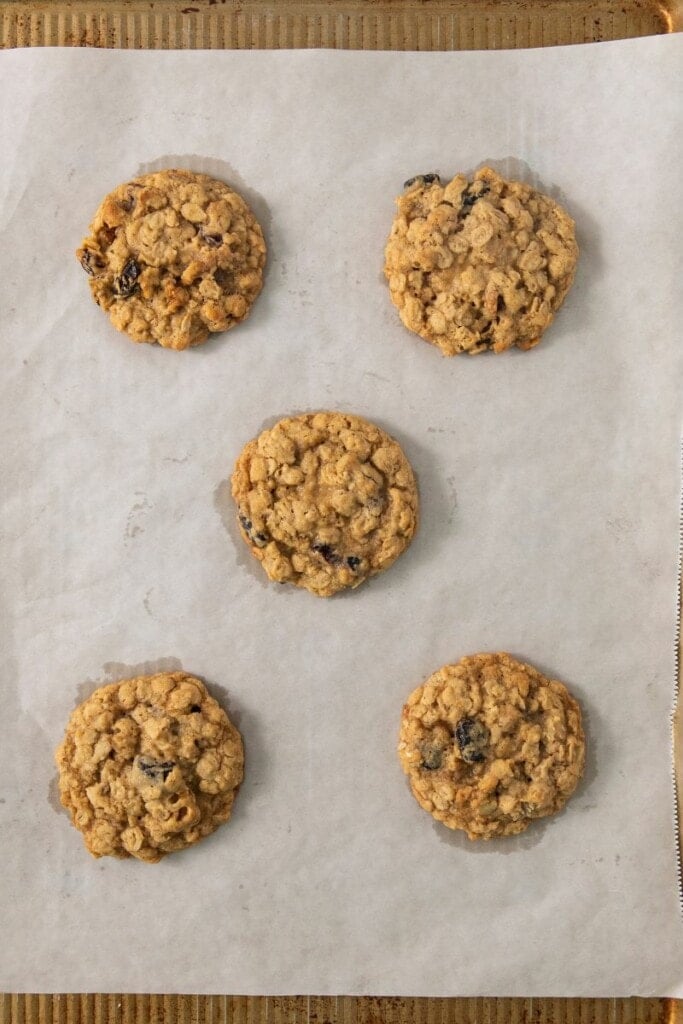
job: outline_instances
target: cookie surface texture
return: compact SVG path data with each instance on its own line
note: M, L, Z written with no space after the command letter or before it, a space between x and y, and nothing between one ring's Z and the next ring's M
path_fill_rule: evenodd
M562 683L548 679L534 668L500 653L473 655L437 671L411 694L403 709L398 750L400 761L418 804L448 828L465 830L470 839L487 839L523 832L533 820L558 812L575 789L584 769L585 745L579 706Z
M136 342L149 342L177 350L204 343L212 332L227 331L246 318L261 289L266 250L261 228L244 200L226 184L203 174L180 170L152 172L115 188L101 203L90 226L89 233L76 254L88 276L93 299L108 313L113 325Z
M133 857L150 863L197 842L229 819L237 789L242 780L244 762L242 737L201 681L181 671L134 678L101 687L74 710L56 755L61 801L93 856Z
M389 567L410 543L418 523L418 492L412 469L399 444L377 426L357 416L334 412L320 412L283 419L246 445L238 459L231 480L242 536L272 581L293 583L325 598L341 590L354 587Z
M481 168L471 181L459 174L444 186L436 174L423 175L406 182L405 191L396 201L398 207L385 252L385 271L392 299L405 326L439 348L447 357L460 353L501 352L515 346L525 350L537 345L572 285L578 254L573 220L557 202L522 182L508 181L489 168Z

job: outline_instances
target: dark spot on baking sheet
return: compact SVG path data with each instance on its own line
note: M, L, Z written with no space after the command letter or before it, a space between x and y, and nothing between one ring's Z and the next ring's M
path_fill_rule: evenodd
M92 250L85 249L80 258L81 265L89 276L95 276L104 269L104 264L99 255Z
M484 725L476 719L467 717L460 720L455 727L455 735L463 760L470 764L485 761L485 750L489 737L488 731Z
M219 247L223 241L223 236L220 234L207 234L201 226L198 231L198 235L202 241L204 241L209 247Z
M145 675L151 675L159 673L183 672L183 663L179 659L172 657L162 657L141 663L132 664L117 662L107 662L103 664L104 682L110 683ZM102 685L102 680L94 685L92 680L87 680L80 688L80 698L76 703L80 703L92 694L94 688L98 685Z
M339 565L342 562L340 556L336 553L331 545L323 543L315 543L311 546L313 551L321 555L324 560L329 564L335 566Z
M354 571L360 566L361 562L361 558L354 556L348 556L346 560L349 568Z
M150 757L142 755L137 760L137 765L141 772L151 781L157 784L163 784L175 767L175 763L171 761L157 761Z
M404 182L404 189L411 187L414 184L418 182L425 184L440 183L440 177L438 173L434 172L428 172L428 173L417 175Z
M60 797L59 782L59 775L57 774L51 778L48 790L48 796L49 802L55 812L62 814L64 810Z
M125 265L121 274L114 282L114 288L118 295L123 298L130 297L138 288L137 280L140 275L141 271L139 266L135 259L129 259Z

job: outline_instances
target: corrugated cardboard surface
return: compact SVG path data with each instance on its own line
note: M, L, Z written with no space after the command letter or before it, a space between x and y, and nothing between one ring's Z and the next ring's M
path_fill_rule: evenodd
M0 996L0 1024L166 1024L297 1024L309 1021L313 1024L469 1024L679 1024L683 1019L683 1003L674 1000L638 999L436 999L313 997L137 996L113 995L66 996Z
M0 0L1 38L3 46L74 45L144 48L263 48L328 47L362 49L432 50L512 48L556 45L641 36L676 30L683 22L682 0L446 0L243 0L56 0Z
M264 48L322 47L363 49L434 50L517 48L600 41L683 30L683 0L529 0L515 3L508 0L326 0L245 0L45 0L0 0L0 47L60 45L138 48ZM0 1024L230 1024L288 1024L305 1020L322 1024L535 1024L672 1024L683 1021L683 1001L650 999L396 999L302 997L298 998L100 995L0 995Z

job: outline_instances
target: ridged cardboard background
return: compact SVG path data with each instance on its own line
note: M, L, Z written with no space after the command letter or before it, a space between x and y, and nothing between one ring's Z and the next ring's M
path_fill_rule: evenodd
M676 0L528 0L517 3L505 0L298 0L98 0L0 0L0 39L3 46L80 45L139 48L265 48L322 47L370 49L458 49L523 48L632 37L660 33L678 28L683 19L683 4Z

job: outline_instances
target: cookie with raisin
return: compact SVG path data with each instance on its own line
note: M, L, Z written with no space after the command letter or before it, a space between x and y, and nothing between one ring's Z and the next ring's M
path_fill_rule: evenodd
M521 833L536 819L556 813L573 793L581 777L585 761L585 743L580 706L562 683L545 677L538 670L503 653L467 656L456 664L445 665L414 690L403 708L398 747L399 759L418 804L448 828L464 830L471 839L487 839Z
M374 424L358 416L337 412L319 412L282 419L245 446L237 461L231 480L241 534L271 580L303 587L323 598L359 584L388 568L410 544L418 524L418 491L413 471L398 442Z
M73 711L57 753L60 799L93 856L131 857L154 863L166 854L186 848L213 832L230 818L235 796L243 777L244 756L241 736L226 714L199 679L180 671L133 678L99 688Z
M572 284L578 257L574 220L554 199L521 182L507 180L485 166L470 180L461 174L444 184L434 172L407 180L403 194L396 200L397 210L385 251L385 272L392 300L405 326L438 348L446 357L461 353L502 352L514 346L526 351L538 344L564 300Z
M114 189L102 202L76 255L89 277L90 290L96 302L107 312L113 325L136 342L157 343L164 347L179 350L204 343L212 333L230 330L246 318L261 289L266 250L262 229L244 199L226 184L206 175L183 170L169 170L146 174Z

